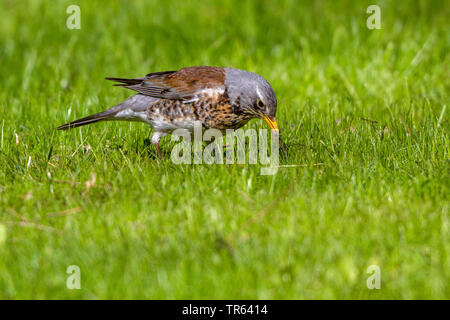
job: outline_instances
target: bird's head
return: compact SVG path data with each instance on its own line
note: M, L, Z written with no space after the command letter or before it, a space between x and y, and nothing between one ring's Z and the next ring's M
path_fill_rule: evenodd
M256 74L241 70L228 68L226 74L226 84L232 104L237 105L240 111L250 117L264 119L270 127L272 129L278 130L278 125L276 120L277 100L274 91L269 83L262 77Z

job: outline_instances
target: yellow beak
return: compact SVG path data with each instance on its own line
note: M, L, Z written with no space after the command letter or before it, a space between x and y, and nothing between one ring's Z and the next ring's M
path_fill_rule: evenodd
M269 116L265 115L263 115L263 118L267 123L270 127L270 128L275 130L279 130L277 122L275 118L276 117L270 118Z

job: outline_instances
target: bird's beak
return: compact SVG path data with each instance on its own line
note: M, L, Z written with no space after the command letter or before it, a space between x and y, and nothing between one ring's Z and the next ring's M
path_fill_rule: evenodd
M287 156L287 151L285 146L281 139L279 130L277 122L275 117L272 117L272 118L266 115L262 114L263 119L265 120L272 130L276 130L275 133L278 136L280 145L284 156Z
M267 123L270 127L271 129L275 130L279 130L277 122L274 116L273 118L272 118L266 115L263 115L263 118Z

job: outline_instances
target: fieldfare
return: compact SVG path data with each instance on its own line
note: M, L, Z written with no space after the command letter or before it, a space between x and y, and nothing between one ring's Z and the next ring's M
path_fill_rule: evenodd
M278 130L277 122L275 118L277 106L276 96L270 84L263 78L255 73L231 68L203 66L185 68L175 71L168 71L151 73L141 78L128 79L124 78L105 78L119 83L114 86L120 86L134 90L138 93L119 104L105 111L59 126L57 129L64 130L77 127L104 120L120 120L145 122L155 130L151 140L161 158L161 152L159 145L160 138L180 128L193 131L195 122L199 121L204 129L214 128L219 130L238 129L254 118L262 118L267 122L271 129Z

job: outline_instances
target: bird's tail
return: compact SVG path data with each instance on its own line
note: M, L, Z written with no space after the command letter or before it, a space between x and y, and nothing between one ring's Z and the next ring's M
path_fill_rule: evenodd
M146 114L146 110L149 104L155 100L154 98L138 94L131 97L119 104L109 109L99 113L95 114L70 122L57 127L58 130L65 130L82 126L101 121L108 120L119 120L138 121L142 121ZM129 109L130 112L119 113L122 111L127 111Z
M111 109L95 114L64 124L56 128L59 130L66 130L86 125L100 121L107 120L111 120L118 112L118 110L111 110L115 108L111 108Z

